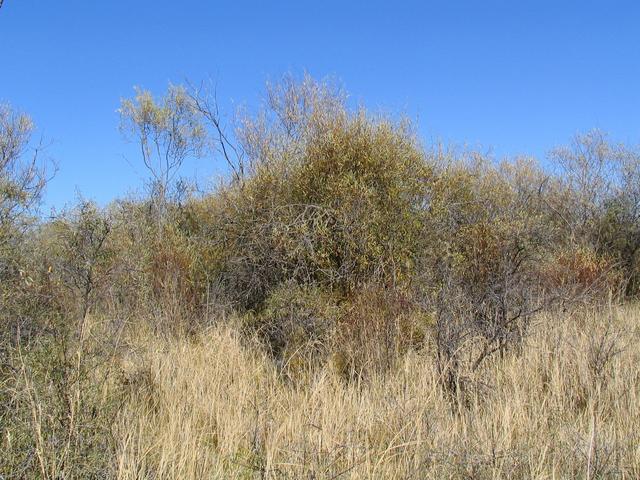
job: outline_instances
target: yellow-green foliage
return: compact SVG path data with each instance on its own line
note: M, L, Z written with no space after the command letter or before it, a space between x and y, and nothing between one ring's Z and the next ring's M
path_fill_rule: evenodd
M406 285L419 248L422 231L421 206L430 169L408 126L370 117L363 111L350 115L342 105L319 103L315 109L295 121L294 128L299 134L281 137L277 145L261 150L253 161L253 173L244 180L221 189L214 197L192 206L191 212L198 220L190 222L204 239L205 255L209 260L210 276L222 275L232 291L245 297L239 300L249 306L259 304L273 288L285 281L293 280L301 283L319 285L347 294L366 282L374 280L390 285Z

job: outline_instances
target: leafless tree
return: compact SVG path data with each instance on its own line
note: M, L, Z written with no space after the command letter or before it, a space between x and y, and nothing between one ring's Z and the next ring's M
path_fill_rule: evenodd
M572 238L580 238L598 243L598 235L596 222L601 215L607 201L619 185L620 181L620 165L623 158L623 150L609 143L605 134L597 129L584 134L575 136L569 146L554 149L550 155L551 161L560 168L561 178L570 195L564 199L563 208L557 207L558 212L562 211L564 220L568 221Z
M214 152L218 152L223 158L227 166L231 171L234 181L241 182L245 176L244 151L238 146L234 142L222 122L217 93L217 86L212 82L207 83L202 82L199 86L190 85L188 94L195 108L202 116L206 125L209 127L209 136L212 142L211 146Z

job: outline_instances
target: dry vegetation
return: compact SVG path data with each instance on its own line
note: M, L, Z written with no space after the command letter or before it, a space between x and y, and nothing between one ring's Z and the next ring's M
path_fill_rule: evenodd
M550 152L547 169L532 158L497 162L478 153L421 145L410 122L349 109L345 94L330 83L288 78L269 88L264 111L253 118L239 117L234 133L225 130L213 95L203 89L172 87L160 101L143 90L121 104L122 132L138 144L150 177L146 196L115 201L104 210L85 200L53 219L39 220L36 209L48 175L30 141L31 119L8 107L0 108L0 478L95 478L154 479L246 478L640 478L640 441L640 311L636 304L640 282L640 154L637 149L611 143L600 131L577 136L570 145ZM195 155L224 159L230 177L209 192L197 193L178 177L181 164Z
M213 326L190 341L161 339L142 334L131 341L140 347L123 360L123 370L136 387L117 418L117 478L509 478L638 478L640 474L640 377L635 366L640 359L640 316L636 308L613 308L604 312L539 317L519 355L493 359L471 378L477 388L465 398L452 403L443 389L430 352L407 354L392 372L361 382L345 383L331 365L311 372L301 382L291 383L278 374L271 361L228 324Z

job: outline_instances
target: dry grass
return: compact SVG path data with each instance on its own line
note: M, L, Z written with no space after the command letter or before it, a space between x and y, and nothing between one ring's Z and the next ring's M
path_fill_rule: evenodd
M520 354L492 359L476 377L468 379L464 402L452 403L440 387L431 351L409 354L395 371L360 384L344 382L330 367L310 373L307 379L294 383L278 375L270 360L252 345L247 345L233 326L215 326L195 339L170 340L140 334L134 343L139 347L121 361L131 393L115 426L119 479L290 478L328 479L340 478L640 478L640 309L628 307L597 314L589 313L540 318Z

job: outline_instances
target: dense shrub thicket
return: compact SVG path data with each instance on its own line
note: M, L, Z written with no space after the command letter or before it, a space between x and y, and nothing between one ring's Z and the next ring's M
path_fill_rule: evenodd
M3 447L13 453L0 460L0 472L34 472L49 479L48 467L87 479L96 472L79 470L79 457L106 456L109 440L96 432L107 430L117 401L103 394L105 384L125 385L104 363L105 355L117 355L122 330L137 322L163 334L186 334L214 321L239 318L248 336L256 336L282 373L294 381L316 366L331 364L347 382L387 370L406 354L434 344L442 386L457 400L470 388L465 379L494 354L517 353L534 314L540 311L635 297L640 289L640 152L611 142L598 131L577 136L569 146L553 151L544 166L532 158L522 158L498 163L478 153L422 146L410 122L350 109L345 94L331 84L305 78L299 82L289 79L269 89L265 110L257 117L241 119L233 145L220 123L216 107L204 92L173 87L161 103L144 92L122 104L123 125L128 135L141 142L144 162L152 173L148 198L116 201L104 209L85 201L51 221L37 221L35 209L47 177L38 160L26 158L32 126L28 116L0 107L0 283L1 367L0 416L6 426ZM207 194L195 195L174 179L177 170L186 157L220 152L230 166L231 178ZM98 330L105 340L98 345L89 341L88 318L100 319ZM46 396L45 411L35 409ZM91 432L84 431L88 421L96 426Z

